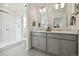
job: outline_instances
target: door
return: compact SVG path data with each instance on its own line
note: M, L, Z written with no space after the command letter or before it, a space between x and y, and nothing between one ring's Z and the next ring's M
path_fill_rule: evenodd
M59 55L59 46L60 48L59 43L59 39L47 38L47 52L50 53L57 55Z
M62 40L61 43L61 54L64 56L72 56L76 55L76 42L74 41Z

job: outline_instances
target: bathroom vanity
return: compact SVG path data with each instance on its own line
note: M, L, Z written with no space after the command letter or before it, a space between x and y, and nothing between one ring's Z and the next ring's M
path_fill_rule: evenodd
M32 35L32 47L40 50L53 55L64 56L77 56L78 54L78 37L77 33L67 32L69 33L65 32L59 31L58 32L54 31L32 31L31 35L32 33L31 37Z
M34 5L35 4L31 4L31 7L29 8L30 14L29 12L30 17L27 18L32 22L28 22L30 23L29 28L29 33L31 30L31 40L32 41L28 40L29 41L33 44L30 45L29 43L29 46L33 46L32 47L45 52L46 53L54 55L63 56L74 56L76 55L77 57L78 53L78 36L79 36L77 32L74 31L77 31L79 27L79 23L78 18L79 20L79 15L76 16L74 13L75 13L75 9L74 8L75 4L73 4L65 3L63 8L61 8L61 4L62 6L61 2L60 4L58 3L54 3L56 4L40 4L42 5L38 4ZM57 4L59 8L57 9L53 6L56 6ZM75 17L72 17L73 16Z

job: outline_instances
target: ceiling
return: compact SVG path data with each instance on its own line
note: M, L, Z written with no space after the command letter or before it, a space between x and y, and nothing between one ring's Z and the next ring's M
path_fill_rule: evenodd
M13 12L14 12L19 15L21 16L25 13L26 9L25 7L25 3L0 3L0 6L7 8Z
M52 6L56 3L29 3L29 5L39 8L43 7Z

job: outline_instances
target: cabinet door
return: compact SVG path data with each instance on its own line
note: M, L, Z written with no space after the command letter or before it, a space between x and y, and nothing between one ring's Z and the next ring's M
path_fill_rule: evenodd
M47 52L50 53L57 55L59 55L59 39L47 38Z
M38 45L38 39L39 41L38 37L34 36L32 36L32 47L35 48L39 48Z
M39 41L39 49L43 51L46 51L46 38L44 37L38 37L40 38Z
M78 57L79 55L79 34L78 36Z
M74 41L62 40L61 41L61 54L64 56L71 56L76 55L76 42Z

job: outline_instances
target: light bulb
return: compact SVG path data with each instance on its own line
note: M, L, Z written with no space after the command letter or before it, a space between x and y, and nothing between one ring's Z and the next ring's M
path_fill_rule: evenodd
M43 13L43 10L41 9L38 10L40 11L38 12Z
M61 3L61 8L64 8L64 3Z
M58 4L55 4L55 9L58 9Z
M46 12L46 8L43 8L43 11Z

